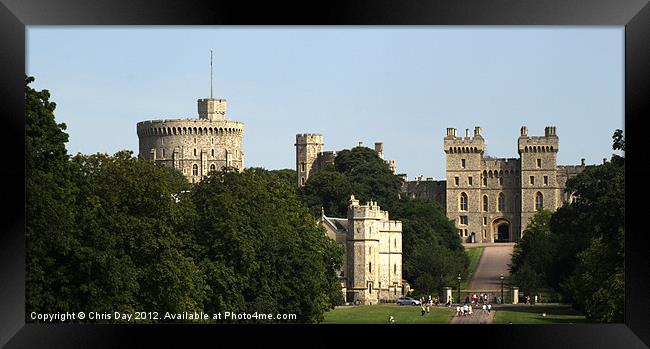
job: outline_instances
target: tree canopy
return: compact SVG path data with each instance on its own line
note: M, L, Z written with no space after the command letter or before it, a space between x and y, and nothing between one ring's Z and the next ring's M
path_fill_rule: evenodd
M403 183L401 178L392 173L387 163L383 160L371 149L364 147L338 151L334 164L321 169L310 177L300 191L300 196L314 216L319 216L323 207L326 215L336 217L346 217L350 195L354 195L362 202L371 200L377 202L383 210L388 210L390 219L402 220L403 276L418 293L426 294L437 293L442 287L452 285L457 274L465 274L469 262L456 233L453 223L447 218L443 209L437 204L425 199L400 198Z
M532 292L541 287L550 287L562 292L577 307L584 310L588 318L601 322L622 322L624 301L624 220L625 208L624 185L625 165L624 156L612 155L611 160L601 165L587 166L583 172L567 181L566 191L573 194L576 200L565 205L552 214L542 211L535 216L526 230L522 240L514 250L512 266L512 279L526 289ZM622 130L615 130L613 137L613 150L625 150Z
M35 79L25 78L26 100L26 235L27 239L26 312L50 313L87 311L106 312L203 312L231 311L296 314L298 322L317 322L323 320L323 313L343 300L337 274L342 260L342 249L327 237L297 196L292 171L268 171L261 169L248 169L241 173L234 171L213 172L198 185L191 185L179 171L135 157L129 150L112 155L102 154L68 156L65 145L68 139L64 124L56 124L54 114L55 104L49 101L49 91L35 91L28 85Z

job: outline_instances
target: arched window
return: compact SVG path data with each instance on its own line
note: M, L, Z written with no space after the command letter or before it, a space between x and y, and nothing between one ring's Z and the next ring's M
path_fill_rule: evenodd
M370 261L369 266L369 272L372 273L372 264Z
M196 164L194 164L192 168L192 174L195 176L199 175L198 174L198 165Z
M500 193L498 197L498 211L502 212L504 211L505 203L505 197L503 193Z
M460 196L460 211L467 211L468 207L468 199L467 194L463 192Z
M488 211L489 207L488 201L488 197L489 196L485 195L483 197L483 211L486 212Z
M543 196L541 192L537 192L535 198L535 208L536 210L540 210L543 209Z
M216 169L216 168L215 164L211 164L210 167L210 171L215 171Z

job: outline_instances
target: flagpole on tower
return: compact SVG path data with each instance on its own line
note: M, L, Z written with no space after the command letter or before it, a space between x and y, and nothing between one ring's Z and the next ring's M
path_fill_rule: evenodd
M211 92L210 97L212 100L213 96L213 66L212 62L213 58L213 51L211 48L210 53L211 51L210 66L210 84Z

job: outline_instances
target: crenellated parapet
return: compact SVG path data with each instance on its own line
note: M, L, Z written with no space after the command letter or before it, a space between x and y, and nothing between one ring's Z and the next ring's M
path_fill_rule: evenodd
M481 127L475 127L474 134L471 138L469 134L469 129L466 129L465 137L460 137L456 135L456 128L447 128L447 134L444 140L444 151L448 154L477 153L482 154L485 149L485 142L481 134Z
M519 154L526 153L557 153L559 149L559 138L556 133L556 126L549 126L545 128L545 136L528 136L528 131L526 126L521 127L521 134L518 140L518 150Z

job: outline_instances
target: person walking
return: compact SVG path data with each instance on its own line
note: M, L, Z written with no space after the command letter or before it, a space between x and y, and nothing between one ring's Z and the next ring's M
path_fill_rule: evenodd
M482 308L483 313L486 313L487 311L487 307L485 303L484 305L483 303Z
M459 316L461 312L461 310L460 306L456 306L456 315L454 316Z
M488 311L489 314L491 311L491 304L489 304L487 305Z
M535 295L534 298L534 304L537 304L538 300L538 295Z
M424 316L426 311L425 306L424 304L421 304L421 315Z

